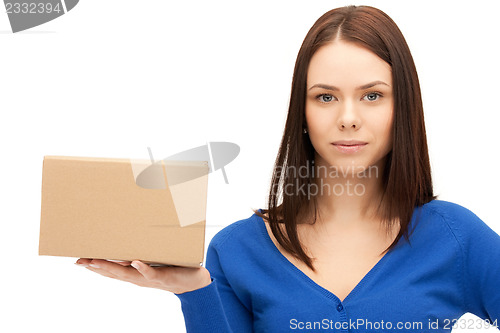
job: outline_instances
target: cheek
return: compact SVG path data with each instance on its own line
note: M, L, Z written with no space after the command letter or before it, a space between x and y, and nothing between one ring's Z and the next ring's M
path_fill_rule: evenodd
M313 113L314 113L308 105L308 104L306 101L305 112L306 125L309 130L315 125L313 123L314 121Z
M327 132L332 125L332 114L323 109L320 109L312 107L306 107L306 112L305 112L307 127L311 135L320 134Z
M319 144L322 140L325 135L326 127L324 121L321 121L320 112L317 110L306 108L306 126L309 132L306 134L311 142L311 143L316 151L320 150Z
M380 138L380 143L386 145L391 145L392 147L392 133L393 121L393 117L392 113L385 116L386 117L381 117L376 120L375 119L373 123L374 127L374 131L376 134L376 136Z

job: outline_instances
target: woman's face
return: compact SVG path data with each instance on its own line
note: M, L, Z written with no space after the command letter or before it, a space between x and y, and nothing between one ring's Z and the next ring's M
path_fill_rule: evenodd
M315 164L334 167L339 172L358 173L373 165L379 168L378 172L380 176L386 156L392 148L391 138L393 117L393 102L391 66L370 51L353 43L337 40L319 48L311 59L307 75L306 102L305 109L308 134L315 149Z

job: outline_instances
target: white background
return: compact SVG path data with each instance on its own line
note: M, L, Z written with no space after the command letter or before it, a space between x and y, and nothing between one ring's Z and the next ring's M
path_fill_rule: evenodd
M12 35L6 13L0 12L0 129L1 159L0 243L1 263L0 302L2 306L0 332L185 332L178 297L165 291L143 288L100 276L73 264L74 258L38 257L38 242L42 161L44 155L61 155L136 158L148 158L147 146L157 159L214 141L232 141L241 147L240 155L226 169L230 184L225 184L221 171L210 174L207 220L207 241L224 226L251 215L251 208L264 208L272 168L283 130L295 57L310 26L327 10L354 3L343 1L294 1L268 2L82 0L73 10L56 20L22 33ZM496 231L500 233L500 214L497 206L499 182L497 171L499 106L498 87L500 54L496 45L500 28L497 1L419 1L366 1L362 3L383 9L398 24L412 51L421 83L435 190L440 199L455 202L469 208Z

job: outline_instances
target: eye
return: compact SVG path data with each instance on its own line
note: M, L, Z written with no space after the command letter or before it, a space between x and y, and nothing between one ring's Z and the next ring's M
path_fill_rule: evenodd
M366 98L367 98L368 101L375 101L379 99L381 96L382 98L382 94L381 94L377 92L371 92L367 94L363 97Z
M323 103L328 103L332 101L333 101L333 95L329 94L320 94L316 96L316 99Z

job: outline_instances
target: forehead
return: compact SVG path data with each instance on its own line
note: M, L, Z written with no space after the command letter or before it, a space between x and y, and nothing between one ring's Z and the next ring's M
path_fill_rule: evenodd
M336 40L319 48L312 57L308 68L307 79L307 85L308 87L317 83L333 84L333 85L346 88L355 87L377 80L381 80L392 86L392 75L390 65L377 56L376 54L365 48L353 43Z

